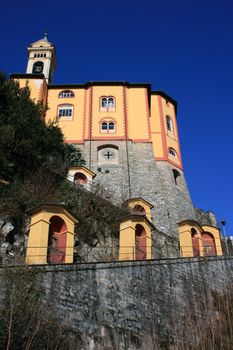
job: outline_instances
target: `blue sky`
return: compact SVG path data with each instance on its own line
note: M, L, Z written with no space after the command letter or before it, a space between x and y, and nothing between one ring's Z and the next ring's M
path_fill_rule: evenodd
M55 75L54 83L79 83L98 80L121 80L133 82L150 82L155 90L162 90L178 101L178 121L185 174L194 205L201 208L214 211L219 220L226 219L226 233L233 235L232 199L233 195L233 171L231 146L233 129L233 0L195 0L169 0L165 1L149 0L119 0L115 1L79 0L38 2L13 0L1 4L0 20L1 40L0 69L7 73L25 73L27 56L26 49L28 44L42 38L44 30L49 32L49 40L56 44L58 66Z

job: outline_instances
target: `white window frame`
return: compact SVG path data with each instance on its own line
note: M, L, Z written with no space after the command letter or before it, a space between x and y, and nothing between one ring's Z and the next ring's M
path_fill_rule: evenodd
M173 133L173 122L172 118L168 115L166 115L166 122L167 130L172 133Z
M58 96L60 97L58 98L73 98L75 96L73 91L71 90L64 90L60 92Z
M104 111L113 112L115 111L115 105L116 105L115 101L115 97L111 96L102 96L100 99L100 111ZM103 106L103 100L106 100L106 106ZM111 102L111 106L110 104Z
M73 114L74 106L69 104L62 104L64 105L59 105L58 108L58 118L60 119L64 119L68 120L73 118ZM62 113L60 112L63 111Z
M103 133L115 133L116 131L116 125L115 121L109 120L111 121L109 121L103 120L105 121L101 121L100 126L100 132ZM109 125L111 124L115 125L114 126L113 130L112 127L110 130ZM107 128L105 128L107 129L103 128L103 124L107 124Z
M168 151L169 155L177 159L178 158L177 155L176 151L172 148L169 148Z

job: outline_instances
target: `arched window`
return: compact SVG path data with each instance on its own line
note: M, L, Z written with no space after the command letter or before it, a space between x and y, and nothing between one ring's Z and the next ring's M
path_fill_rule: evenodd
M64 90L60 92L58 96L60 98L70 98L75 96L73 91L69 90Z
M146 255L147 250L146 241L146 232L143 226L139 224L137 224L135 228L135 256L136 260L143 260L147 258L147 253Z
M83 185L87 183L88 180L85 174L78 172L76 174L75 172L74 179L74 183L79 185Z
M115 123L113 122L109 122L108 125L109 130L114 130L115 128Z
M72 119L73 113L73 105L67 104L68 105L62 104L64 105L59 105L58 108L58 117L62 118L71 119Z
M66 243L67 239L67 228L66 224L62 218L58 216L55 215L51 217L50 222L49 232L48 245L47 259L48 263L56 264L65 262Z
M43 73L44 63L40 61L38 61L34 63L33 68L33 69L32 73L35 74L39 74Z
M171 170L173 171L173 174L175 183L177 186L180 185L181 181L181 174L175 169Z
M109 97L108 100L108 107L111 107L109 108L114 107L115 103L114 98L113 97Z
M107 132L108 128L108 123L106 122L102 122L101 125L101 130L104 131L106 130Z
M177 154L175 150L173 148L169 148L168 152L169 150L169 155L170 155L175 158L177 158Z
M211 233L207 232L203 232L201 236L202 237L203 247L203 255L206 256L215 256L216 254L216 249L215 242L214 238Z
M107 108L108 104L108 102L107 98L103 97L102 99L101 97L101 107L103 108Z
M107 97L101 97L100 100L100 111L115 111L115 98L111 96Z
M146 212L144 207L140 205L139 206L138 204L134 206L133 210L136 214L145 215L146 215Z
M105 121L101 122L101 124L100 129L101 133L115 133L115 123L112 121L106 122L108 121Z
M200 256L200 250L199 239L197 231L193 228L191 228L192 243L193 255L195 257Z
M167 129L168 131L173 132L173 123L171 118L168 114L166 117L166 121Z

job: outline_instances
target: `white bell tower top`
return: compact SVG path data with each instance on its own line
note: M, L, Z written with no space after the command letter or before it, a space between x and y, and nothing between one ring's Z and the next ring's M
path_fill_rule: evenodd
M28 48L28 61L26 73L29 74L44 74L47 83L50 83L53 77L56 66L56 51L54 45L48 41L47 37L47 33L45 33L44 38L37 41L31 44Z

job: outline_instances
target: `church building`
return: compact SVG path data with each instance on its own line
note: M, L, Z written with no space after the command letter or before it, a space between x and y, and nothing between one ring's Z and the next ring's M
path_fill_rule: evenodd
M31 44L28 48L28 60L26 74L12 74L11 78L19 81L21 86L29 85L32 99L47 104L46 121L56 120L61 128L65 137L65 141L76 146L81 150L86 161L85 167L72 167L68 173L68 179L89 190L94 183L98 183L108 192L112 202L118 204L127 202L131 212L128 216L119 219L119 259L124 260L166 257L184 257L222 254L219 230L214 215L210 213L200 213L193 206L184 176L177 124L177 102L164 91L153 90L151 84L119 81L98 82L94 81L83 84L53 84L52 80L56 66L56 50L45 34L44 38Z

